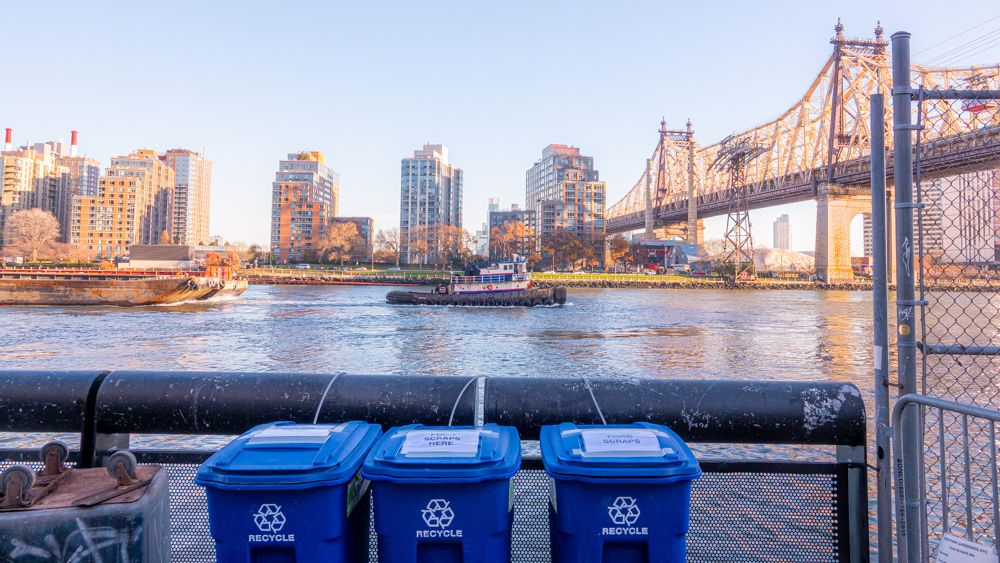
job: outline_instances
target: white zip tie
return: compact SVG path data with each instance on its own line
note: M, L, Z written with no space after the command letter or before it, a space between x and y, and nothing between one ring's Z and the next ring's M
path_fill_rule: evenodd
M450 414L448 422L448 426L452 425L454 416L458 405L470 385L480 379L482 377L474 377L468 381L462 389L459 395L456 399Z
M323 406L328 393L334 383L340 374L335 374L330 380L327 385L321 398L316 410L313 421L313 424L317 424L320 413Z
M588 378L584 377L583 380L599 416L603 425L608 425L592 389Z

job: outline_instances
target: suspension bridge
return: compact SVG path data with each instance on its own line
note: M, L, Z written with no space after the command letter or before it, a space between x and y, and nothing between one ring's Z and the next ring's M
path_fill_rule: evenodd
M851 280L850 224L856 216L871 214L870 168L870 94L892 95L891 64L881 26L875 28L874 38L845 38L843 25L838 21L831 43L832 53L798 102L774 120L735 134L734 138L770 149L746 164L745 185L731 186L724 171L712 166L723 144L699 145L689 121L686 131L670 131L662 121L658 141L638 181L622 199L607 209L606 222L608 234L645 230L649 236L680 237L694 243L703 243L701 219L728 214L734 191L744 189L750 210L809 200L817 201L816 242L816 268L818 277L829 282ZM925 179L955 175L965 172L1000 168L1000 108L986 102L934 100L925 102L919 127L923 145L921 170ZM991 65L959 68L912 66L913 86L931 90L966 89L1000 89L1000 63ZM892 116L888 111L885 122L887 145L887 169L892 173Z

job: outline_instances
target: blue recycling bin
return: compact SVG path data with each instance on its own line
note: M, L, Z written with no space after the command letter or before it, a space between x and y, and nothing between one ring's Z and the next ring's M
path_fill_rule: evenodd
M507 563L510 558L513 494L511 479L521 466L520 442L516 428L487 424L482 427L431 427L417 425L395 428L387 432L369 454L362 467L362 475L372 482L379 561L385 563Z
M615 563L684 562L686 550L685 538L689 525L691 482L701 475L700 466L687 445L667 427L645 423L595 426L564 423L542 428L540 440L544 467L550 478L549 522L553 562L558 563Z
M382 433L379 426L362 422L335 424L297 424L289 422L275 422L254 427L210 457L198 469L194 482L206 488L211 533L215 541L218 562L291 563L368 561L369 483L361 477L359 470L366 455Z

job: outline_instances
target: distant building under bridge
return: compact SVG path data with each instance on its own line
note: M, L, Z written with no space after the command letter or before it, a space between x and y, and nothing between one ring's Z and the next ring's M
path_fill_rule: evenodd
M631 250L636 255L638 263L648 269L655 270L674 268L679 265L687 265L693 271L708 271L710 264L707 253L703 246L672 239L650 239L634 238L631 243Z

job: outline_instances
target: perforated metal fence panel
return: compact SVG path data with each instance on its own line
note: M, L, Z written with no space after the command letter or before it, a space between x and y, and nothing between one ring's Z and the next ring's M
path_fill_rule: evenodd
M846 521L842 480L836 466L817 464L815 473L783 473L779 464L774 464L774 472L745 471L707 472L693 486L691 528L688 537L689 561L731 562L737 561L826 562L846 560L842 524ZM209 531L204 490L192 482L196 465L167 464L171 477L171 492L173 559L178 562L214 562L214 546ZM547 505L549 496L548 478L543 470L530 469L519 472L515 478L514 526L512 544L512 561L518 563L542 563L550 561ZM371 532L373 547L371 561L377 561L377 548Z
M215 562L215 551L214 542L210 534L205 489L195 484L193 480L198 466L186 464L163 464L170 474L171 516L171 553L173 561Z
M840 555L844 538L837 516L838 504L841 500L838 477L832 474L740 473L705 473L692 489L691 528L687 539L689 561L723 562L734 561L825 562L848 560Z

